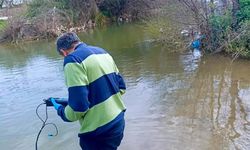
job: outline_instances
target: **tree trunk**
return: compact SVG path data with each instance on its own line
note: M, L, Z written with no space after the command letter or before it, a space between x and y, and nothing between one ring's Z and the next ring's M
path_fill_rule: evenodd
M211 8L211 14L214 15L215 13L215 9L214 0L210 0L211 5L210 10Z
M228 0L221 0L223 13L225 14L228 8Z
M0 9L4 8L3 7L4 0L1 0L0 3Z
M239 0L232 0L232 6L233 4L232 13L232 26L233 30L237 29L238 23L237 14L240 9L240 4Z

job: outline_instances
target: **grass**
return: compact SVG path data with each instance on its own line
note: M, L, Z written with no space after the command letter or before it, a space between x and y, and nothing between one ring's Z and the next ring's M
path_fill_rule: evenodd
M0 31L2 31L6 28L7 24L7 21L1 20L0 21Z

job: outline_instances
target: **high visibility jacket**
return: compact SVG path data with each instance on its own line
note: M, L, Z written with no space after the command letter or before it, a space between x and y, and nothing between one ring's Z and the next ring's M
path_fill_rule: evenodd
M66 85L68 88L68 105L65 107L60 107L58 111L58 115L65 121L71 122L75 121L79 121L81 126L79 135L83 135L87 133L96 132L98 131L98 133L104 132L113 124L124 118L123 117L123 114L126 109L122 100L121 95L125 93L126 86L124 81L113 59L104 49L97 47L87 45L84 43L80 43L75 49L72 53L65 57L64 62L64 69Z

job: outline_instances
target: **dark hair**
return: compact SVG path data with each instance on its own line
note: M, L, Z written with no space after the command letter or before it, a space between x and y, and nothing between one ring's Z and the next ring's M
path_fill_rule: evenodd
M73 45L71 45L77 42L80 42L80 40L78 36L73 32L68 32L63 34L57 38L56 47L57 45L57 50L59 53L61 49L65 49L63 50L67 49L72 48Z

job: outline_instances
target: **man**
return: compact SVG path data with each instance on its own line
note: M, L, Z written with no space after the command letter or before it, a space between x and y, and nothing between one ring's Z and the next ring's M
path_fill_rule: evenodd
M79 121L80 125L80 132L78 136L80 137L80 145L83 150L116 150L120 144L123 137L124 125L125 125L124 118L125 107L120 96L125 93L125 84L123 79L119 72L115 63L111 56L102 48L87 45L81 42L75 33L70 32L62 35L57 39L57 50L64 58L64 71L66 83L68 90L68 105L65 107L57 103L52 98L52 102L59 116L65 121L70 122Z

